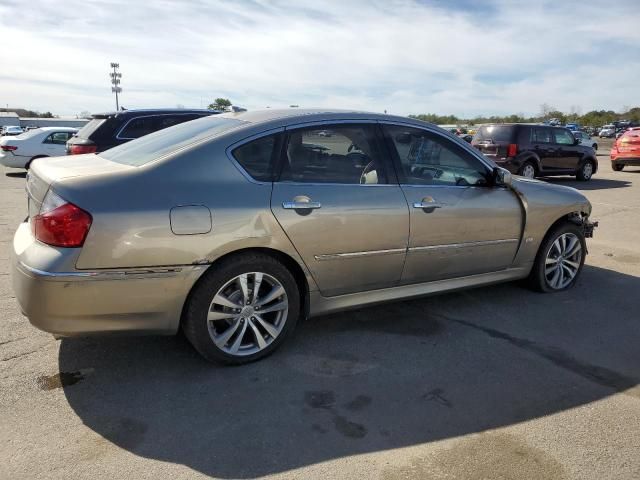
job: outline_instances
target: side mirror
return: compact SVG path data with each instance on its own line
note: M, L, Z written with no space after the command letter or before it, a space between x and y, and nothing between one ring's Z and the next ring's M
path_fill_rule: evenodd
M580 139L576 138L574 138L574 145L576 145L580 144Z
M507 170L503 168L499 167L495 167L493 171L494 185L498 185L510 187L512 183L512 174Z

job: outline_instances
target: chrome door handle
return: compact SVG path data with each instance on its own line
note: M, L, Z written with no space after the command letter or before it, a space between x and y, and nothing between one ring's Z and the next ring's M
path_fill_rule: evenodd
M413 208L422 209L430 209L441 208L445 206L444 204L436 202L427 202L421 201L419 202L414 202L413 204Z
M283 209L289 209L302 210L306 209L310 210L314 209L318 209L322 206L320 202L310 202L290 201L286 201L282 203Z

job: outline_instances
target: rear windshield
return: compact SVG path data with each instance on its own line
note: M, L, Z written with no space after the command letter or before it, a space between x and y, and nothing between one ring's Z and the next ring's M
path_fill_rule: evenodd
M492 126L483 126L479 128L474 138L475 141L486 141L490 140L494 143L501 142L511 142L514 130L513 126L509 125L494 125Z
M100 157L122 164L134 166L140 166L173 152L181 148L207 138L213 137L246 123L242 121L233 119L216 117L206 117L176 125L144 136L100 153Z
M88 139L107 119L92 119L86 124L78 131L77 136L83 138Z
M35 129L31 129L15 137L17 139L27 139L38 135L43 132L41 131L43 130Z

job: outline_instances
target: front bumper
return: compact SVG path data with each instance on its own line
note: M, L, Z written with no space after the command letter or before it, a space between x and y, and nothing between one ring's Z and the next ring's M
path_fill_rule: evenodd
M57 250L36 241L31 234L28 224L23 223L15 234L12 255L12 281L16 298L23 312L34 326L42 330L62 336L86 335L99 333L136 332L159 334L172 334L177 331L183 306L189 291L207 267L206 265L87 271L77 270L57 271L55 259ZM33 265L40 259L41 265Z

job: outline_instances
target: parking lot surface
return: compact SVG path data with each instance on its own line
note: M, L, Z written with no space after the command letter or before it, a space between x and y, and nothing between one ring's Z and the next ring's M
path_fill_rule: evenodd
M56 340L32 327L20 313L11 289L9 259L12 235L27 213L23 174L5 168L0 178L0 479L64 478L268 478L477 479L640 479L640 224L640 168L628 167L622 172L612 172L608 160L608 141L600 141L600 169L591 182L581 183L567 177L548 181L581 189L593 203L593 218L601 223L588 245L590 254L576 288L559 294L537 294L518 284L506 284L411 301L405 301L318 318L303 323L292 340L271 357L251 365L232 368L205 363L181 337L124 337Z

